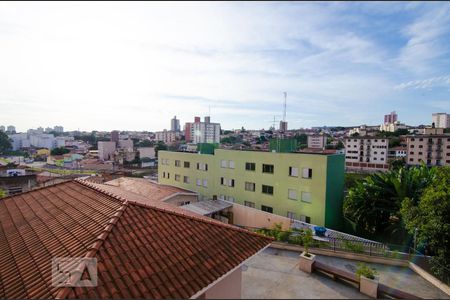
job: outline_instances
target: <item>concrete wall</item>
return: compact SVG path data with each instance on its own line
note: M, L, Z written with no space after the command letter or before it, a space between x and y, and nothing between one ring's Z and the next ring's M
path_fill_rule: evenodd
M204 294L206 299L241 299L242 283L242 270L240 266L239 268L234 271L213 286L208 290Z
M289 218L269 213L242 205L234 203L231 211L233 214L233 224L241 226L256 228L271 228L277 223L282 223L282 229L287 231L290 227L291 221Z

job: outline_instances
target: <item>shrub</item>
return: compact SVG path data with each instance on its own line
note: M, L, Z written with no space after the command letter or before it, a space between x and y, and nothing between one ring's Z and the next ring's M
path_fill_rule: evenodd
M312 234L312 230L309 228L305 230L305 233L303 237L303 243L306 255L307 254L309 254L309 248L313 243L314 242Z
M344 249L359 253L364 253L364 247L362 244L354 243L350 242L352 241L344 240Z
M363 263L358 263L357 266L356 275L357 275L359 279L361 275L367 278L371 279L375 279L375 275L377 275L378 274L376 270L370 267Z

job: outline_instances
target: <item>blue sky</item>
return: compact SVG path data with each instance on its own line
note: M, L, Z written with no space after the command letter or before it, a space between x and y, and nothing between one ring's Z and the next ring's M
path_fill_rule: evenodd
M207 115L210 108L213 121L220 122L223 128L269 128L275 115L278 120L282 117L283 91L288 92L287 119L290 128L330 125L348 126L365 124L374 125L381 123L384 114L396 109L401 121L411 125L430 124L432 112L450 112L450 2L292 2L150 3L146 2L76 3L23 3L1 2L0 10L0 125L14 124L19 130L63 124L67 130L161 130L170 126L170 118L176 115L183 123Z

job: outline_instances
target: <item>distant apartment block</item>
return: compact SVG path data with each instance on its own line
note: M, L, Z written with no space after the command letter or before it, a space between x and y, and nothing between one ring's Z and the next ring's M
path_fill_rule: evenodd
M64 131L64 130L63 126L54 126L53 130L58 133L63 133Z
M0 128L0 132L5 132L5 126L1 125Z
M178 131L172 131L162 130L164 131L156 132L155 133L155 140L157 141L161 141L167 144L172 143L179 139L181 137L181 133Z
M282 132L286 132L288 129L288 123L285 121L280 121L279 130Z
M204 154L181 152L159 151L159 157L158 178L160 183L171 185L197 192L204 199L222 199L255 208L286 217L333 228L339 227L341 219L344 176L344 155L309 154L301 153L280 153L256 151L247 151L215 149L214 154Z
M438 128L450 128L450 115L446 113L433 113L432 116L432 123L434 123L435 127Z
M389 140L386 138L353 137L345 139L345 160L346 168L352 170L363 170L367 171L372 170L388 170L388 165L387 161L388 155L388 150Z
M114 155L116 148L116 142L110 141L102 141L98 142L98 151L99 159L104 161L107 160L112 160L114 159Z
M407 136L407 163L410 165L418 165L422 163L422 162L429 166L450 166L450 134L438 134L436 135L427 135Z
M221 128L219 123L210 123L210 117L206 116L203 123L200 121L200 117L196 117L193 123L189 122L185 124L185 138L187 143L195 143L193 144L202 143L220 143L220 136Z
M319 149L324 149L327 144L327 136L325 135L309 135L307 140L308 146L308 148Z
M394 123L398 121L398 116L396 112L394 111L389 114L385 115L384 116L384 124L389 123Z
M7 127L6 132L10 134L16 133L16 129L15 126L10 125L8 126Z
M114 131L111 132L111 141L117 143L119 142L119 131L114 130Z

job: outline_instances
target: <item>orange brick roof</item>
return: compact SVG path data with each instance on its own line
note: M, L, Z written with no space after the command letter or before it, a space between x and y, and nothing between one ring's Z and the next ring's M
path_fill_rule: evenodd
M135 203L101 190L83 181L71 181L5 198L0 201L0 298L127 298L189 298L234 268L269 244L272 240L239 228L202 217L193 216L179 212L176 208L172 210ZM98 261L98 286L90 288L57 288L51 286L51 258L68 256L79 257L95 257Z

